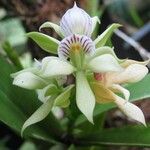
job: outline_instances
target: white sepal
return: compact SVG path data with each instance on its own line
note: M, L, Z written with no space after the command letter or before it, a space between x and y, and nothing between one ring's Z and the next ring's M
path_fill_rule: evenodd
M99 56L91 60L88 65L89 69L90 69L94 72L98 73L111 72L122 71L122 68L117 61L112 55L108 54L104 54L104 55Z
M144 115L140 108L139 108L135 105L131 103L126 101L120 97L118 96L116 96L116 98L114 102L115 102L122 112L130 118L139 122L146 126L145 119Z
M93 93L86 78L86 77L83 72L77 72L76 77L76 99L77 105L79 109L86 117L92 124L93 122L93 113L95 105L95 98Z
M145 77L148 72L148 70L146 66L138 64L132 64L128 66L123 72L119 74L115 77L114 76L114 81L116 81L118 83L132 83L137 82L141 80Z
M22 127L21 132L22 137L23 135L23 133L25 129L31 125L32 125L43 120L43 119L47 117L47 116L50 112L53 106L53 105L55 98L56 97L51 97L37 109L25 122Z
M42 61L42 63L41 76L45 77L49 77L63 75L68 75L74 72L75 69L74 68L71 64L65 61L64 61L57 57L45 57Z
M14 78L20 74L27 72L30 72L34 74L38 74L39 70L38 71L37 67L32 68L34 67L29 67L31 68L27 68L19 71L11 74L10 76L13 78Z
M115 53L114 48L107 46L104 46L100 47L96 49L94 54L92 55L90 59L92 59L101 55L106 54L110 54L114 57L115 57L116 60L120 63L124 62L125 61L127 60L123 59L119 59Z
M32 74L34 73L28 72L24 72L19 74L14 78L13 84L19 86L23 88L30 89L40 89L44 87L45 85L46 87L46 82L41 78L36 75Z
M126 89L118 84L114 84L110 86L112 87L111 88L117 91L117 92L121 92L124 96L126 101L128 101L130 96L130 92Z

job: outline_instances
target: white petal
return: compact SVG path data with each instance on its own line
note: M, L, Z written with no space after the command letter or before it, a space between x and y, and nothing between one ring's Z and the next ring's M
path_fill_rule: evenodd
M128 101L130 96L130 92L128 90L117 84L113 84L112 86L111 84L111 88L112 88L122 93L123 93L124 96L126 101Z
M92 20L90 16L83 10L76 6L76 2L74 6L74 7L70 9L66 12L62 18L61 23L60 21L60 25L61 29L65 36L68 36L72 34L78 34L83 35L90 36L92 32Z
M42 62L41 76L45 77L49 77L63 75L68 75L74 72L74 67L70 64L67 62L62 60L57 57L47 57L43 59Z
M94 17L92 17L92 34L93 32L96 27L97 23L101 24L100 23L100 19L96 16Z
M13 84L27 89L39 89L44 87L45 85L46 87L46 82L41 78L37 76L30 72L25 72L18 74L14 79Z
M104 55L99 56L91 60L88 65L89 69L90 69L94 72L98 73L102 73L110 71L114 72L119 71L123 70L122 69L122 68L117 61L112 55L108 54L104 54Z
M103 46L101 47L96 49L95 52L90 59L92 59L101 55L106 54L110 54L114 57L115 57L116 60L120 63L126 61L123 59L119 59L116 55L114 51L114 48L112 48L108 46Z
M124 114L128 116L128 117L141 123L146 126L145 119L143 112L140 110L142 109L140 109L135 105L131 103L125 101L125 100L118 96L116 96L116 100L114 101L123 112Z
M13 73L10 75L13 79L14 78L20 74L27 72L30 72L35 74L39 72L38 71L36 67L35 68L31 67L30 68L24 69L20 71Z
M95 98L93 93L85 76L82 72L77 72L76 77L76 99L77 105L80 110L87 118L92 124L93 122L93 113L95 105Z
M131 65L125 69L126 70L116 76L116 79L114 76L114 80L118 83L132 83L137 82L143 79L148 72L148 71L147 67L139 64L133 64Z

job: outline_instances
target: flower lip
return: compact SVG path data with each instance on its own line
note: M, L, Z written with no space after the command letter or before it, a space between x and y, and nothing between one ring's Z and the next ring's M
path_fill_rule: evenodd
M95 48L95 46L93 42L89 37L85 36L77 35L78 34L74 34L70 36L69 36L62 40L59 46L58 50L58 54L60 58L67 59L69 57L70 53L70 51L79 52L81 52L82 49L84 53L87 54L92 54L94 52Z
M69 9L63 16L60 22L60 26L61 30L65 37L70 36L68 35L74 34L85 35L90 37L92 32L92 18L82 9L78 7L77 6L75 2L73 8Z

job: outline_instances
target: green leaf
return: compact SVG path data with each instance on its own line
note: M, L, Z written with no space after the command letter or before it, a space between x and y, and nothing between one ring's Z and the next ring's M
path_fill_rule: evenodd
M44 96L50 96L48 95L58 94L59 92L59 90L55 84L52 84L48 85L48 86L44 94Z
M96 48L98 48L105 45L108 40L111 36L114 30L121 26L122 25L118 24L115 23L113 24L104 31L101 35L96 38L94 42L96 46Z
M131 84L130 84L124 87L127 88L130 92L131 93L130 100L132 101L144 99L150 97L150 85L149 87L150 81L150 74L148 74L144 79L139 82Z
M149 87L150 79L150 74L148 74L144 79L139 82L132 84L127 85L126 87L130 92L130 94L131 96L129 101L135 101L150 97L150 85ZM98 116L98 115L111 109L115 107L116 107L116 105L109 103L107 104L96 104L96 107L94 113L94 118ZM76 126L77 127L81 126L80 127L89 122L83 117L85 116L81 116L77 119L75 127Z
M1 57L0 58L0 90L5 93L10 100L21 110L26 114L24 115L29 115L38 108L38 107L40 103L41 102L37 101L37 97L35 93L35 92L23 89L13 85L12 86L13 80L10 76L12 73L17 71L14 66L13 66L10 64L5 60ZM6 67L3 67L4 66Z
M103 130L95 134L91 134L88 136L83 136L82 138L78 139L77 138L78 144L85 145L97 145L114 146L133 146L146 147L150 147L150 126L146 127L140 126L131 126L127 127L117 128L107 129Z
M71 85L69 86L65 89L63 93L62 93L55 99L54 106L57 106L64 107L64 108L69 106L70 102L69 97L70 99L71 92L74 86L75 85Z
M22 125L26 117L25 116L13 103L14 102L12 102L8 99L7 95L5 95L1 90L0 93L0 120L7 125L13 129L18 132L20 132L21 128Z
M76 150L75 146L72 144L71 144L68 149L69 150Z
M29 141L25 142L24 142L19 149L20 150L37 150L37 148L35 144Z
M20 133L21 129L21 128L23 124L26 119L26 117L22 111L13 103L9 100L7 96L1 91L0 92L0 121L1 121L7 125L18 133ZM54 142L47 134L47 133L45 134L40 128L36 127L32 128L31 129L26 135L29 136L31 136L31 132L33 134L32 136L38 139L45 139L51 142L53 141Z
M37 109L25 122L23 126L21 131L21 135L23 135L24 130L31 125L32 125L43 120L46 116L47 118L47 116L50 112L52 108L54 101L54 97L51 97Z
M50 28L54 29L57 34L61 37L63 37L62 33L60 29L60 26L54 23L48 21L44 23L40 26L39 30L41 30L43 28Z
M50 53L57 54L57 50L58 48L59 42L58 40L54 38L49 36L42 33L36 32L29 32L31 33L27 33L27 36L31 38L44 50Z
M38 99L36 93L32 91L26 90L12 85L12 79L10 78L10 74L17 71L14 67L1 57L0 58L0 91L7 95L7 99L12 103L14 104L14 107L16 107L24 114L25 118L23 117L22 116L23 121L17 129L18 129L18 132L20 132L22 126L27 117L29 117L32 113L38 109L41 103ZM61 134L62 134L62 129L60 124L57 119L56 119L52 113L49 114L49 115L44 121L40 122L40 130L38 129L36 129L36 138L41 138L48 141L47 138L44 138L43 133L44 132L50 136L57 136ZM10 112L5 114L7 115L3 116L2 117L0 113L0 120L4 117L6 120L10 118L12 113ZM35 126L29 130L28 135L32 135L32 137L34 132L35 134ZM14 121L10 121L7 125L14 129L12 126L13 126ZM18 115L20 114L22 113L18 113ZM18 116L17 119L19 120Z

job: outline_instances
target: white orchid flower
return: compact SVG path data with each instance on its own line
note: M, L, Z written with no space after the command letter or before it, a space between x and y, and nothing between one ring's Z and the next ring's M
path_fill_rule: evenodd
M32 89L41 89L45 93L50 93L51 95L51 91L47 92L49 88L43 88L49 86L49 82L51 83L53 79L58 77L72 74L75 76L76 96L76 102L79 109L87 118L93 124L93 113L96 101L99 102L99 96L102 101L114 101L126 114L132 118L135 112L139 113L140 117L136 116L135 120L136 119L144 124L142 113L136 106L128 102L125 106L124 104L124 100L112 92L113 91L121 91L125 95L125 99L128 100L129 98L129 92L119 85L123 82L124 83L127 79L132 80L132 78L136 78L136 81L140 80L146 75L147 71L145 66L130 66L126 68L127 64L123 64L121 60L116 57L112 48L108 47L103 47L111 33L120 25L116 24L112 25L105 31L93 41L91 38L92 32L93 32L97 22L99 22L98 18L96 17L91 18L85 11L79 8L74 3L74 7L68 10L63 16L59 26L53 23L49 22L44 23L40 28L49 27L53 28L62 38L63 36L62 42L41 33L29 33L28 36L38 43L40 47L47 51L54 53L58 53L58 57L45 57L40 64L38 68L34 69L28 69L20 72L13 75L14 79L14 84L25 88ZM109 73L112 78L113 73L117 77L116 82L111 82L115 80L115 79L104 78L108 80L105 82L101 81L94 83L89 82L87 78L88 73L93 74L99 74L103 77L108 75ZM64 93L62 93L64 99L58 96L54 103L62 106L62 101L64 106L68 106L69 102L68 102L70 91L73 86L66 88ZM30 122L28 120L24 125L23 129L32 124L41 120L41 118L33 122L31 115ZM134 71L135 68L139 70L138 74L133 77L134 74L132 73L132 77L125 78L130 73ZM44 106L39 108L44 111L43 107L47 107L47 103L51 106L50 100L46 97L47 98L46 103L44 100ZM98 96L101 91L103 91L102 95ZM132 105L133 107L134 113L131 110ZM38 111L34 113L36 117L38 112ZM44 94L44 96L49 96L48 94ZM46 40L46 43L42 42ZM65 98L67 93L67 99ZM100 82L103 84L98 84ZM110 89L108 88L112 88L112 91ZM42 116L42 118L46 116Z
M113 102L120 108L122 112L132 119L133 119L145 125L146 125L144 115L142 111L135 105L131 103L127 100L129 100L130 92L120 85L127 83L132 83L137 82L143 79L148 72L148 70L146 66L145 65L149 62L141 62L129 60L126 60L126 61L120 64L123 68L124 69L120 72L110 72L104 73L98 74L100 73L95 73L95 79L99 82L93 82L92 85L94 92L96 96L96 101L99 103L104 103ZM124 99L116 94L117 93L121 93L124 95Z

